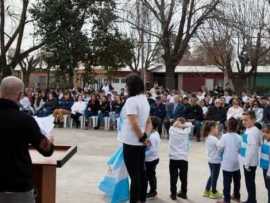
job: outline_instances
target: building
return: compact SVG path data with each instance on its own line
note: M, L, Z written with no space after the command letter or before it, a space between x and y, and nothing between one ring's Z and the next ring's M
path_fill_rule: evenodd
M220 69L215 66L204 65L202 66L198 66L178 65L175 70L175 76L176 82L175 87L182 90L191 92L200 90L202 87L206 87L208 90L212 90L216 86L224 86L224 73ZM77 70L74 79L74 86L79 87L90 86L98 90L104 83L105 80L110 80L115 90L120 91L120 89L125 87L125 77L132 72L129 68L121 68L117 70L108 73L100 67L97 67L92 70L91 74L91 79L85 81L84 77L85 73L85 70L81 68ZM153 84L155 81L159 83L159 85L165 86L165 76L166 70L165 65L160 65L152 66L145 74L145 81ZM269 88L270 90L270 85L269 81L270 77L270 66L258 66L258 72L256 82L256 86L260 88ZM47 73L43 71L37 71L32 73L30 79L30 86L32 87L47 88ZM51 84L56 83L50 87L59 87L55 84L57 84L54 73L51 73L50 78Z

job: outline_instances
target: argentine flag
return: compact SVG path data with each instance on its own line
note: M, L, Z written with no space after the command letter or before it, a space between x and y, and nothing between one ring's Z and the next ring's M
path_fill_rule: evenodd
M109 159L107 163L109 167L109 169L107 173L100 182L98 186L101 191L104 192L107 198L109 203L121 203L125 202L129 200L129 184L128 173L124 162L123 153L123 147L119 147L116 151Z

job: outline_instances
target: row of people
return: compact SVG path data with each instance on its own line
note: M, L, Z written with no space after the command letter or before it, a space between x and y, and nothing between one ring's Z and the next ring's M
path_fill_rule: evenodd
M150 106L150 115L159 117L162 121L159 127L159 133L161 133L163 124L168 131L171 124L177 117L183 117L192 122L195 127L194 134L199 141L200 137L200 131L203 121L208 120L214 120L224 125L225 121L232 117L239 119L244 111L249 110L255 111L258 123L268 123L270 120L270 103L268 98L264 97L248 97L243 95L239 98L226 94L219 97L207 95L200 92L200 93L183 96L172 91L170 92L165 91L161 92L155 93L156 97L153 97L150 92L147 93ZM109 117L111 112L115 112L114 117L112 119L115 126L115 120L119 117L122 107L125 102L127 97L124 92L117 94L117 92L105 93L105 91L88 93L90 92L76 91L67 91L67 93L63 93L62 91L50 90L49 92L45 93L41 91L28 93L22 97L20 102L23 109L32 113L40 117L47 116L50 114L54 114L57 123L63 123L64 119L63 115L70 114L75 121L78 127L79 125L79 117L83 115L88 119L92 116L98 116L98 128L104 117Z

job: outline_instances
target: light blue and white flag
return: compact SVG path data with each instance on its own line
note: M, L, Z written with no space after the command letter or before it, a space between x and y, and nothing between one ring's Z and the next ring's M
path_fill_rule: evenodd
M104 178L100 181L98 186L101 191L105 193L105 194L108 199L108 203L121 203L125 202L129 200L129 184L128 173L124 162L123 151L123 147L119 147L116 151L109 159L107 163L109 167L109 169L107 173Z

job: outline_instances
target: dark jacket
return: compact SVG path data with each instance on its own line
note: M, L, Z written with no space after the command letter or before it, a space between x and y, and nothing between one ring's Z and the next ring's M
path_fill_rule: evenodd
M264 109L263 114L263 122L266 123L270 123L270 106L266 106Z
M162 103L160 104L155 106L153 113L153 115L161 119L161 120L165 119L165 118L167 114L166 110L166 106Z
M170 119L176 119L180 117L184 117L185 113L185 106L181 104L177 104L172 103L168 104L167 109L167 117Z
M100 105L100 109L102 114L106 116L108 116L110 111L110 107L109 102L102 102Z
M120 114L121 111L123 106L123 103L121 103L113 102L112 105L112 111L116 113L116 114Z
M197 121L203 121L203 111L201 107L202 106L196 105L192 106L190 105L186 105L185 114L185 118L188 119L193 119Z
M94 103L90 100L88 103L86 111L87 110L88 112L90 107L90 112L91 112L96 115L98 114L98 111L100 111L100 105L99 101L95 101L95 103Z
M154 111L156 107L156 103L154 99L150 98L148 98L148 100L150 107L150 115L153 116L154 115Z
M218 121L221 123L225 123L226 119L226 113L227 115L226 109L222 107L218 108L216 106L212 106L210 107L209 107L205 120Z
M32 164L29 152L29 144L30 144L45 156L50 156L53 152L53 147L44 135L42 135L39 127L35 120L30 116L24 113L19 111L19 108L17 104L11 101L3 99L0 99L0 128L1 136L0 159L2 163L0 169L0 192L24 192L29 191L33 189L32 170Z
M70 111L73 104L74 103L73 100L68 100L62 99L58 101L58 107L56 108L68 110Z

